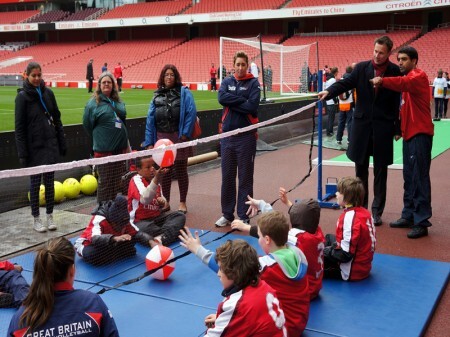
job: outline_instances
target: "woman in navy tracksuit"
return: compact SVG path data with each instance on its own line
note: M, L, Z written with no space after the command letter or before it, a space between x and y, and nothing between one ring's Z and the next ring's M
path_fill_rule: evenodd
M222 217L216 221L216 226L223 227L231 224L234 219L234 211L236 204L236 175L238 171L237 215L241 220L248 221L246 202L248 195L253 196L253 184L254 162L256 151L257 132L254 130L245 132L221 139L222 177L221 199ZM222 82L219 89L218 100L223 107L222 120L222 131L226 132L249 126L258 122L257 111L260 100L260 85L258 81L253 75L248 73L248 57L243 51L239 51L235 54L233 62L235 71L234 76L225 78Z

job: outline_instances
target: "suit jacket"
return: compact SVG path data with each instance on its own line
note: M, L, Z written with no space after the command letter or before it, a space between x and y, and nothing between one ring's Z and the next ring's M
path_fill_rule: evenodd
M347 77L338 81L326 90L329 92L327 99L333 98L344 92L356 88L356 104L354 114L351 139L347 152L349 159L358 164L363 164L368 156L373 155L375 165L387 166L393 163L393 136L397 134L400 135L399 113L400 109L401 93L380 87L376 91L369 80L375 77L375 70L371 61L364 61L357 64L351 74ZM401 74L398 66L390 62L389 63L383 77L393 77L400 76ZM373 146L370 146L370 137L373 137Z

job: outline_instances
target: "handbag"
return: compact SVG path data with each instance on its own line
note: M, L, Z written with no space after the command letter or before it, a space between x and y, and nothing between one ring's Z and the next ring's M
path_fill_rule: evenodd
M202 132L200 124L200 121L198 117L196 117L196 122L195 120L194 126L191 137L191 139L195 139L200 137Z

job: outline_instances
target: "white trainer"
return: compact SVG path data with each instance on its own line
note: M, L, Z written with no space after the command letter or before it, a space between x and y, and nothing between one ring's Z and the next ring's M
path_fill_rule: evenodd
M43 224L39 216L35 217L34 218L34 223L33 227L35 231L42 233L47 231L47 229Z
M47 226L48 230L53 231L57 229L57 227L54 221L53 216L52 214L47 214Z
M230 221L223 216L217 220L215 224L216 227L223 227L231 225L231 221Z

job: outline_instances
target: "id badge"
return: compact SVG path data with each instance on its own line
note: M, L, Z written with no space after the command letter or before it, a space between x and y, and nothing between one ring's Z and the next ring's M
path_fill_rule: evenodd
M122 125L122 123L121 122L117 122L116 120L115 125L115 127L119 129L121 129Z

